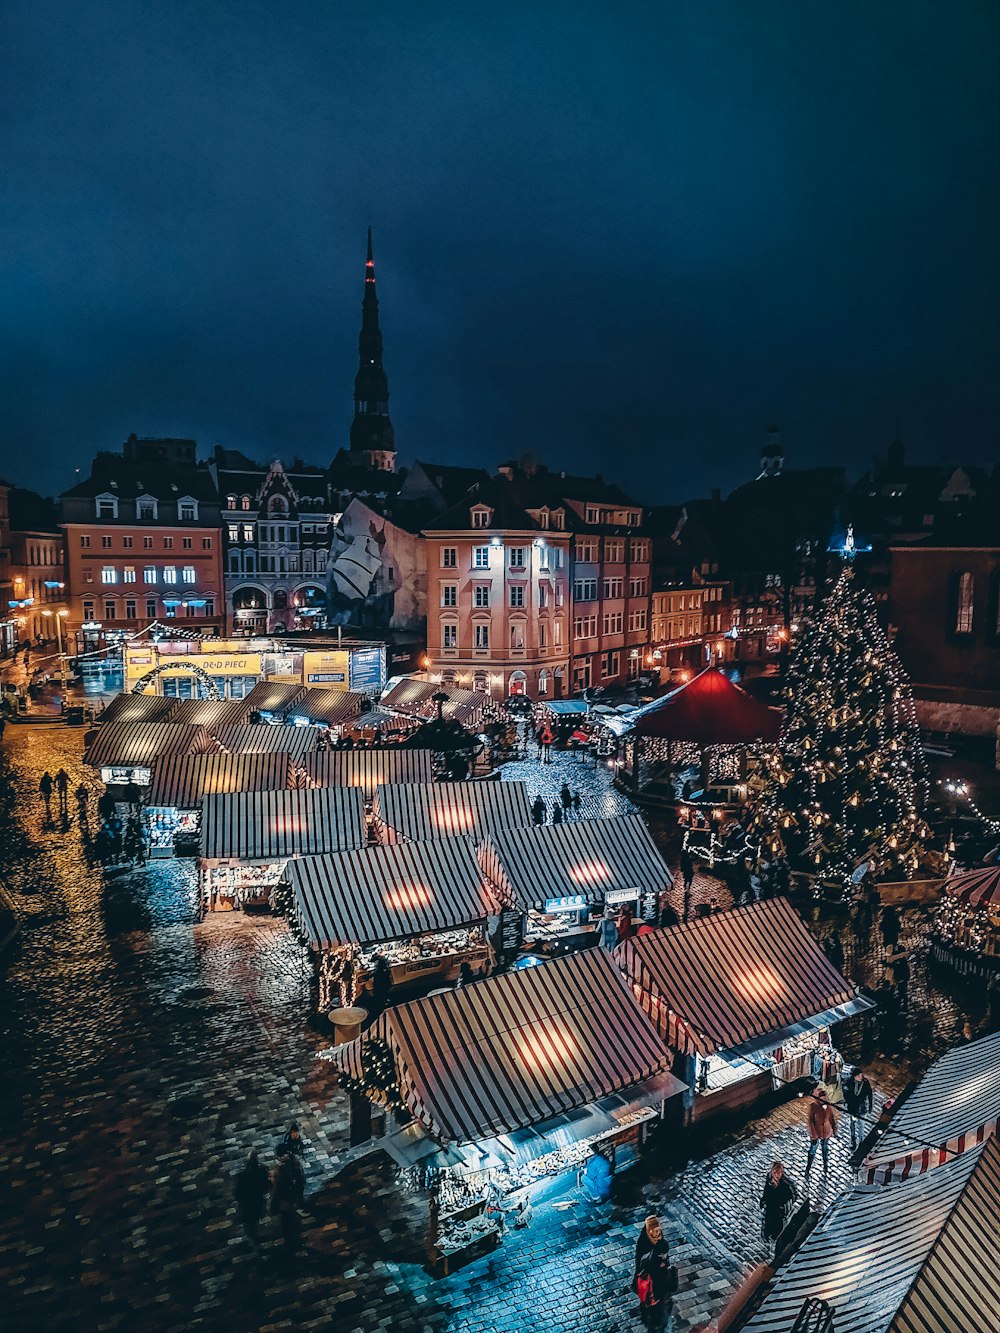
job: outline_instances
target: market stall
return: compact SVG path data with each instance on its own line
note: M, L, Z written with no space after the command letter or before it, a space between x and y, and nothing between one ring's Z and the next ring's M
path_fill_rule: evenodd
M485 933L487 919L498 910L471 847L465 840L455 839L374 848L298 859L289 866L293 917L316 960L319 980L319 1010L350 1005L371 976L377 953L389 962L394 986L403 988L417 984L455 982L464 962L475 972L483 971L492 960Z
M94 725L103 728L113 723L158 722L167 721L177 706L179 700L152 694L124 692L116 695L101 712L95 716Z
M283 753L240 755L217 751L203 754L162 756L154 761L146 801L145 815L152 857L169 856L189 845L191 854L197 854L203 796L210 794L288 789L296 786L297 774L289 756Z
M490 702L490 696L484 692L463 689L413 677L402 677L391 683L379 702L380 710L424 722L438 716L474 729L479 725Z
M376 790L373 805L373 815L379 842L386 843L417 841L456 836L468 836L480 840L490 833L503 828L531 826L532 820L526 785L520 782L470 781L471 782L389 785L380 785Z
M246 700L212 700L191 698L191 699L172 699L173 708L169 715L169 722L202 725L213 733L221 727L240 725L246 721L249 711Z
M292 857L362 849L367 843L363 801L357 788L274 790L207 795L202 799L200 879L202 904L206 910L229 910L270 903Z
M430 751L367 747L349 750L331 750L316 752L305 757L303 767L307 781L315 787L351 786L361 788L366 804L372 801L378 786L414 783L428 784L433 781L432 758Z
M321 687L311 687L289 709L286 719L290 725L315 726L331 729L339 735L347 724L352 723L360 716L365 699L361 694Z
M750 1104L766 1090L809 1078L829 1084L831 1100L837 1100L842 1062L830 1038L833 1026L873 1006L836 970L787 899L774 899L714 914L623 942L615 951L616 960L657 1029L690 1071L697 1064L696 1118Z
M479 849L479 861L501 901L526 913L524 937L530 951L550 955L594 944L597 919L608 908L629 907L636 918L657 919L660 894L672 885L672 876L640 816L630 815L614 819L602 819L524 828L510 828L491 833Z
M220 728L214 735L222 748L233 754L284 753L289 755L299 764L316 749L319 733L313 728L258 723Z
M189 755L217 750L218 746L205 727L167 722L150 722L123 721L112 723L88 734L82 762L99 771L101 781L107 786L123 786L133 783L141 787L149 785L153 762L159 757Z
M269 721L283 721L288 712L306 694L306 687L300 683L283 681L279 679L270 679L257 682L242 701L246 706L248 713L253 712L259 713L262 718Z
M931 944L931 954L937 961L944 962L964 976L986 980L1000 976L1000 863L955 874L944 882L944 898L937 912Z
M671 1056L604 950L592 950L387 1009L362 1038L328 1052L355 1098L412 1119L409 1125L381 1141L387 1152L431 1191L430 1259L438 1270L447 1272L491 1250L503 1237L505 1212L527 1205L547 1188L574 1189L577 1171L598 1152L616 1173L636 1161L650 1129L662 1117L664 1104L685 1086L669 1073Z

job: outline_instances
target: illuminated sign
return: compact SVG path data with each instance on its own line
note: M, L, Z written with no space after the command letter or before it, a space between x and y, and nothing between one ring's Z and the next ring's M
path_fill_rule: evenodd
M320 672L318 673L307 673L306 678L306 684L343 683L345 679L344 672Z
M628 902L636 902L641 894L639 888L610 889L605 896L605 900L606 904L611 905Z
M583 895L572 895L550 899L545 902L545 912L550 913L570 912L585 909L588 903Z
M350 655L350 690L360 693L374 693L381 690L385 682L385 649L380 647L355 650Z
M337 650L328 652L310 651L304 652L302 658L303 684L325 684L336 685L345 691L348 675L348 664L349 656L346 650Z

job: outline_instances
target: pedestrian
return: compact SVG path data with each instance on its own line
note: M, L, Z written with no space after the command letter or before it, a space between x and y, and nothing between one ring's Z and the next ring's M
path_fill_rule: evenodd
M551 749L554 738L553 733L547 722L543 727L541 732L540 743L542 762L547 763L551 762Z
M279 1154L283 1153L290 1154L298 1158L304 1155L304 1142L297 1122L293 1122L281 1141L279 1148Z
M43 775L39 783L39 791L44 802L47 816L51 814L51 799L53 788L53 778L47 770Z
M843 1087L844 1105L850 1118L851 1140L852 1151L858 1146L858 1142L865 1137L864 1119L871 1113L873 1105L873 1093L872 1088L860 1065L854 1067L852 1077L844 1082Z
M633 937L636 933L631 909L626 905L621 908L617 921L617 938L619 943L624 941Z
M556 825L561 823L563 819L563 812L562 807L559 801L554 801L552 809L552 823Z
M244 1163L236 1178L235 1193L239 1218L252 1245L257 1247L259 1225L267 1204L270 1187L270 1178L267 1170L259 1160L256 1148L250 1150Z
M476 981L477 977L469 962L465 960L460 964L459 973L456 983L456 988L462 988Z
M62 814L67 813L68 803L69 776L65 769L61 767L55 776L55 784L58 794L59 807Z
M304 1200L304 1172L296 1155L288 1150L280 1153L278 1165L272 1177L270 1206L271 1214L278 1218L287 1254L290 1258L298 1248L301 1234L301 1219L299 1211Z
M807 1122L808 1135L810 1140L805 1175L807 1181L818 1149L822 1151L824 1174L829 1170L829 1141L837 1133L837 1120L836 1111L828 1103L826 1091L821 1087L816 1087L810 1099Z
M546 807L541 795L537 795L531 807L532 821L534 825L539 826L545 823Z
M762 1238L775 1244L776 1250L778 1240L787 1223L789 1215L797 1198L797 1190L785 1172L782 1161L774 1161L766 1178L759 1204L762 1211Z
M669 1259L669 1247L663 1235L661 1223L657 1215L650 1215L646 1219L637 1239L635 1255L634 1285L640 1300L643 1320L649 1327L661 1327L670 1311L673 1296L677 1288L677 1274Z
M75 797L78 809L79 817L86 818L89 800L89 790L82 782L75 791Z
M392 971L387 959L380 953L376 955L373 967L371 988L373 1007L369 1017L373 1018L378 1016L384 1011L388 1004L388 999L393 986Z
M670 901L669 893L665 891L659 897L658 925L662 928L670 928L680 924L680 920Z
M609 950L613 949L618 941L618 933L613 908L606 907L597 927L598 943Z
M908 1000L908 987L911 971L908 959L904 951L891 960L890 967L900 1007L906 1008Z
M824 943L824 949L830 961L839 972L843 971L845 957L843 945L838 932L834 931Z
M564 780L561 786L559 794L564 813L568 815L572 804L572 794L567 782Z
M892 953L898 944L900 936L900 922L898 914L894 906L888 904L882 908L880 920L881 930L884 946L887 953Z
M680 867L682 875L685 896L689 899L695 870L694 858L688 847L684 846L681 851L680 858Z
M141 803L141 790L138 785L134 780L130 780L126 786L124 795L129 807L130 811L138 811Z
M578 789L574 789L572 793L572 806L574 815L578 818L580 816L581 808L581 796Z

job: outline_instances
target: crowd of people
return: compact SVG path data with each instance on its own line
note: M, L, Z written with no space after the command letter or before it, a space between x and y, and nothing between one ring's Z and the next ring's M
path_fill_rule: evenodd
M235 1180L234 1191L238 1214L248 1240L255 1251L260 1249L260 1225L268 1212L278 1223L286 1257L291 1259L300 1248L305 1189L305 1176L302 1162L305 1146L298 1124L293 1122L278 1146L275 1166L271 1171L261 1162L256 1148L251 1149Z

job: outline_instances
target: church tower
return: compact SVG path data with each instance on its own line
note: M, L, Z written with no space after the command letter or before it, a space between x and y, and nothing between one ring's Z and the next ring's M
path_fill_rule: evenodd
M368 233L361 329L359 339L359 367L354 386L355 413L350 432L350 454L352 461L375 470L396 472L396 456L393 429L388 410L388 384L383 365L383 345L379 322L379 313L371 230L369 226Z

